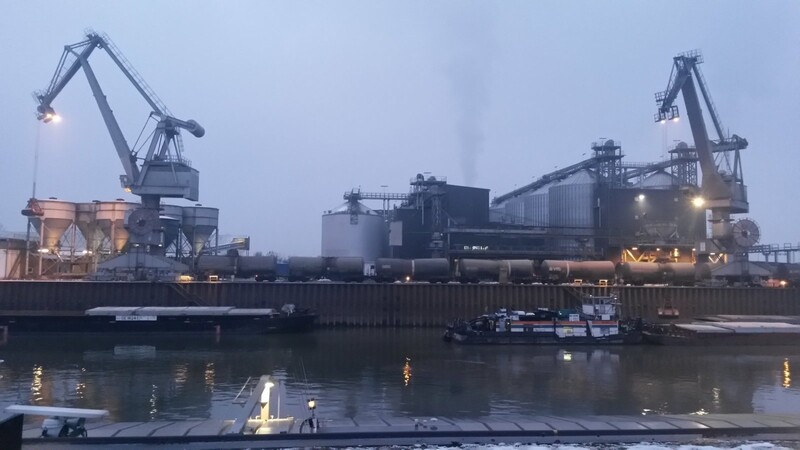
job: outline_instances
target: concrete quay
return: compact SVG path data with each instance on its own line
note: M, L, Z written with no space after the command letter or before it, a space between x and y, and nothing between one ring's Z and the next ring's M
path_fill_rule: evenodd
M775 441L800 443L800 415L746 414L701 415L595 416L573 417L539 416L508 418L459 419L442 417L428 418L362 416L353 418L321 419L317 430L311 430L304 419L280 419L254 430L252 434L232 433L236 420L210 420L104 423L87 423L88 438L40 438L41 429L32 424L23 429L23 448L51 449L68 448L143 448L176 449L321 447L442 445L520 443L550 444L561 443L612 443L667 442L682 443L706 441Z

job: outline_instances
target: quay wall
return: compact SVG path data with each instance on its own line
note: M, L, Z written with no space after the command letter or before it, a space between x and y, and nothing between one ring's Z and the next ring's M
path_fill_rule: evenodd
M800 315L800 288L736 288L644 286L604 287L557 285L317 283L195 282L185 283L54 281L1 281L0 286L0 311L80 312L97 306L233 306L243 308L279 307L287 302L318 311L320 325L375 326L441 326L456 317L469 318L504 307L517 310L572 307L578 305L578 292L604 296L614 290L619 295L623 317L641 317L647 320L656 320L658 308L662 308L668 301L679 310L681 319L718 314L767 315Z

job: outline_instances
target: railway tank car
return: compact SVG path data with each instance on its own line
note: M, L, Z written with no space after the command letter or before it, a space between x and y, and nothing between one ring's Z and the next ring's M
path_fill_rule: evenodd
M498 281L500 276L500 261L496 260L470 259L460 259L457 264L456 268L458 281L465 283L475 283L483 281Z
M630 284L634 285L653 284L668 284L682 286L689 286L704 278L700 271L702 266L696 266L691 263L664 263L642 262L622 262L617 265L617 280L619 284Z
M601 283L599 282L613 283L616 275L616 269L613 262L609 261L578 261L556 260L543 260L540 266L540 278L543 282L556 284L573 282L577 280L580 280L592 283Z

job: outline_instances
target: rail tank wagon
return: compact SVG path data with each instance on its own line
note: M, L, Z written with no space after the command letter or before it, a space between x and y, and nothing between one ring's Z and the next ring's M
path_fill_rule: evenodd
M635 285L664 283L665 277L664 269L661 264L648 262L623 262L618 264L617 271L618 281L623 284L631 284Z
M694 264L690 263L664 263L663 273L665 274L665 282L673 285L684 286L690 286L694 284L696 280L696 269Z
M499 261L500 266L500 270L505 269L508 275L508 280L512 283L530 283L536 281L535 265L535 261L521 259L523 260L505 260Z
M290 257L288 261L289 281L307 281L322 278L326 275L326 266L324 258L320 257L298 257Z
M254 277L256 281L274 281L276 277L277 263L277 258L274 256L238 256L237 277L248 278Z
M202 255L196 259L194 265L196 274L200 280L205 279L210 275L216 275L226 277L236 275L237 265L237 256L206 255Z
M550 260L545 260L541 263L540 270L542 280L552 283L562 283L571 282L578 279L591 282L599 282L602 280L609 282L613 282L615 275L615 267L613 262L609 261L582 261Z
M449 282L451 277L450 272L450 264L447 258L431 258L429 259L416 259L412 260L412 268L413 272L412 279L415 281L438 282Z
M364 280L364 259L360 257L338 257L334 258L327 258L327 274L330 279L339 281L354 282L359 282Z
M375 265L376 277L376 281L381 282L389 282L410 280L413 274L413 265L411 260L390 258L378 258Z
M469 259L460 259L457 264L458 280L462 282L498 281L500 270L500 262L495 260Z

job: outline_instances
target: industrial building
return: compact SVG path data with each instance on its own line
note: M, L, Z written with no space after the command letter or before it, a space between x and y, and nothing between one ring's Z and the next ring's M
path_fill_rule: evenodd
M629 164L624 161L620 142L612 140L592 143L593 155L586 160L543 176L529 185L496 197L490 202L488 189L451 185L442 177L419 175L411 180L408 194L347 192L345 205L323 215L323 256L360 256L369 262L380 256L398 258L457 258L584 259L691 262L696 243L706 237L705 211L692 203L699 190L697 186L697 158L692 148L682 142L672 151L670 160L647 164ZM400 201L393 209L375 212L358 202L365 200ZM348 241L349 253L338 252L332 247ZM388 249L382 245L384 238L389 241ZM383 247L384 251L378 255L376 250Z

